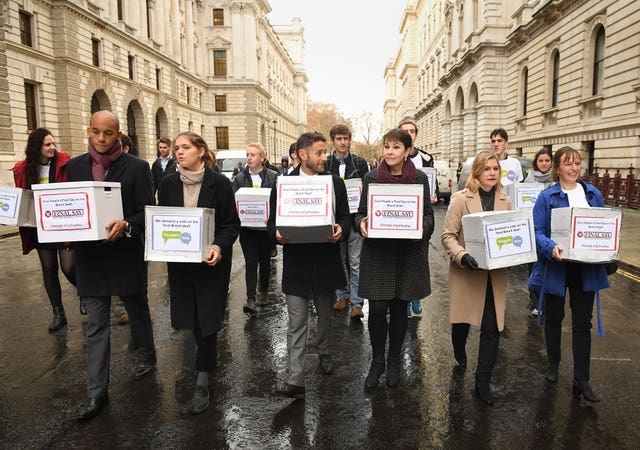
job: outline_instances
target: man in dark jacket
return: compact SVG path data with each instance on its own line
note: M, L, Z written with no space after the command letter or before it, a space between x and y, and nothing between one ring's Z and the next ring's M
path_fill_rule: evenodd
M171 151L171 140L165 136L158 139L157 146L160 155L152 165L152 170L154 185L154 193L157 192L160 183L165 176L176 171L176 164Z
M344 286L346 282L341 265L340 251L338 243L341 237L349 232L351 225L348 203L344 182L337 176L332 176L335 201L335 222L333 235L324 243L288 243L288 236L282 235L276 228L277 194L277 184L272 188L268 229L271 234L283 247L283 264L282 289L286 296L289 320L287 334L288 366L288 378L286 388L275 392L279 395L300 399L305 397L304 376L304 366L307 338L309 301L314 301L318 317L317 335L315 344L319 354L319 372L329 375L333 370L333 364L329 349L329 337L332 327L332 306L335 289ZM300 165L292 172L290 176L331 176L323 173L326 160L326 138L318 132L302 134L297 141L296 146Z
M342 263L347 281L347 285L336 290L337 300L333 306L334 310L340 311L346 309L347 305L351 302L351 318L358 321L365 316L362 310L364 300L358 295L360 255L364 238L353 229L340 242ZM366 160L350 152L352 133L347 126L339 124L332 127L330 131L330 138L335 149L333 153L326 161L325 170L344 179L362 179L369 170ZM355 212L351 217L352 221L355 217Z
M110 344L110 319L111 296L120 296L128 313L133 341L138 360L133 375L134 379L140 379L155 369L156 357L150 317L146 295L147 283L147 268L144 259L144 246L141 238L145 228L144 207L154 204L153 183L147 162L123 152L120 139L119 121L110 111L99 111L92 115L88 132L88 153L71 159L67 166L67 181L97 181L120 182L124 220L112 220L105 225L109 233L104 241L79 242L74 244L78 295L86 306L89 320L86 331L88 386L88 404L79 415L78 420L87 420L96 416L108 403Z

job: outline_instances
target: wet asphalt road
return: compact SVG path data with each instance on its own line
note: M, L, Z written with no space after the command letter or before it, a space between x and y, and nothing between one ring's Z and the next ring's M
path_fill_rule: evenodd
M219 335L219 367L210 384L211 407L196 417L184 412L193 388L194 344L189 332L174 332L170 327L165 264L150 263L149 293L158 357L158 371L140 382L130 379L133 357L128 344L129 326L116 324L120 312L113 307L110 406L92 422L81 425L74 420L78 409L85 399L86 356L83 336L86 319L79 315L73 288L63 280L64 300L70 324L66 330L53 334L46 333L51 311L42 284L37 255L20 256L18 237L0 240L0 318L0 448L40 448L91 449L114 448L156 449L243 448L269 449L292 448L401 448L536 448L640 448L639 335L640 277L622 272L611 277L613 287L601 293L606 338L593 337L591 386L604 401L593 405L571 398L572 365L569 315L565 321L559 383L553 385L543 380L546 363L542 330L527 313L526 268L513 268L510 273L506 326L493 379L494 407L486 407L475 399L472 390L479 331L472 330L467 348L470 364L466 372L454 369L448 319L447 266L439 240L440 227L434 234L430 252L432 295L423 301L423 318L410 320L403 353L404 371L401 385L392 389L383 384L373 393L364 393L363 381L369 366L370 350L366 323L352 323L345 312L335 314L333 354L336 368L332 376L317 373L317 354L307 355L306 401L292 401L271 396L271 390L286 379L286 306L280 290L281 256L272 275L269 306L261 308L255 318L248 318L240 311L244 300L244 276L241 250L236 244L227 326ZM441 226L446 208L440 204L436 212L436 222Z

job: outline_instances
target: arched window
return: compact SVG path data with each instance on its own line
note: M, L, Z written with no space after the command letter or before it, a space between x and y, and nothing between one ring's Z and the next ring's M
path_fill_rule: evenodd
M592 95L599 95L602 93L604 76L605 30L603 26L600 26L597 32L596 38L595 38L593 66L593 76Z
M557 50L553 52L552 63L552 88L551 107L557 107L558 103L559 76L559 70L560 60L559 51Z
M528 68L526 67L525 66L522 72L522 116L526 116L527 112L527 108L528 104L527 105L528 97Z

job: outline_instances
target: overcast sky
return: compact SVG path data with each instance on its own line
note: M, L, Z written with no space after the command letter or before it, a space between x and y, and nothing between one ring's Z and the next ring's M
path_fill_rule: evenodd
M311 100L336 104L348 118L365 111L374 113L381 118L383 114L384 92L384 69L388 60L394 56L399 46L400 36L398 32L401 17L407 2L406 0L268 0L273 11L267 16L273 25L290 24L292 17L300 17L304 26L305 48L305 67L308 78L308 95Z

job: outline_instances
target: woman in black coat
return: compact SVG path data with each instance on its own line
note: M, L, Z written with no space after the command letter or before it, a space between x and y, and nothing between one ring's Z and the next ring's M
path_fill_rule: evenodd
M376 388L385 369L385 347L388 334L389 342L386 383L390 386L396 386L400 380L400 353L406 332L408 317L406 312L409 301L426 297L431 293L428 257L428 242L434 229L434 217L431 205L428 178L422 171L418 171L408 157L412 144L411 137L405 130L393 129L383 136L384 148L383 158L376 169L371 170L363 179L363 189L359 208L355 218L356 228L365 238L360 258L360 274L359 295L369 300L369 332L373 355L370 370L365 380L366 389ZM423 214L422 218L423 236L420 240L404 239L376 239L368 238L368 197L369 185L374 183L389 184L421 184L423 188ZM390 317L387 323L387 311Z
M196 414L205 410L209 405L208 382L208 373L215 369L217 354L217 331L221 329L223 323L232 262L232 246L238 235L240 226L231 185L227 178L208 167L210 152L206 143L198 134L183 131L174 139L174 150L178 164L178 171L165 177L159 186L158 197L159 206L214 208L215 212L215 235L208 252L208 259L202 263L168 263L172 327L176 329L189 329L193 331L197 345L196 362L197 380L189 411Z

